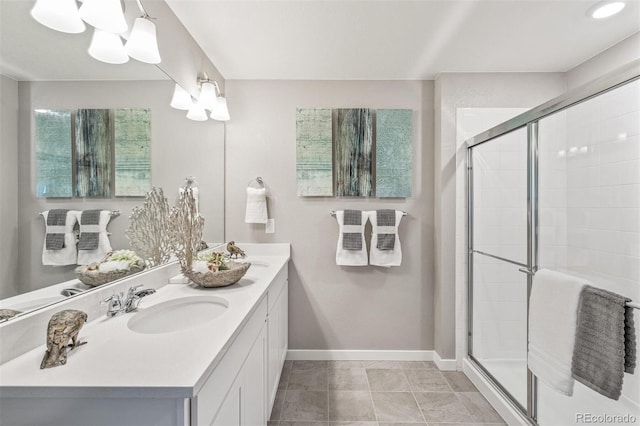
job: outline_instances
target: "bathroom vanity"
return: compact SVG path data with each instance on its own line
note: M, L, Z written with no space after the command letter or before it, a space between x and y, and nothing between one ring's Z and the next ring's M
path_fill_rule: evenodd
M289 245L244 245L252 266L238 283L224 288L206 289L184 284L166 284L157 288L157 292L143 300L138 311L109 318L103 314L90 320L80 332L80 340L89 342L70 352L67 365L40 371L39 365L44 353L44 345L28 351L0 365L0 423L10 425L190 425L266 425L274 400L288 345L288 273ZM133 278L123 286L139 284L140 279ZM55 311L76 307L59 304ZM42 330L42 344L46 330Z

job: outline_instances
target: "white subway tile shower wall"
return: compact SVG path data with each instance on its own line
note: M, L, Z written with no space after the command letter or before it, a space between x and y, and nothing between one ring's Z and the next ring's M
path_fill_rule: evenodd
M584 277L600 287L628 296L636 301L640 301L640 135L640 82L636 81L544 119L540 121L540 189L539 193L540 213L540 266ZM540 391L539 421L541 425L573 420L574 413L586 411L597 405L600 411L612 414L628 412L640 418L640 381L638 372L634 375L625 374L623 392L620 401L616 402L590 391L582 392L583 386L578 384L576 394L584 397L567 399L567 403L552 411L544 401L558 396L543 386Z

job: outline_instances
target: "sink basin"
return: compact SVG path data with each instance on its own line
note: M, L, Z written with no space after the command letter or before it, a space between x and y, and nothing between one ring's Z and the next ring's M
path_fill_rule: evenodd
M157 334L168 333L185 330L212 321L225 313L229 306L228 301L222 298L213 296L195 296L191 297L184 297L160 303L140 311L133 315L127 324L128 328L135 332L146 334Z

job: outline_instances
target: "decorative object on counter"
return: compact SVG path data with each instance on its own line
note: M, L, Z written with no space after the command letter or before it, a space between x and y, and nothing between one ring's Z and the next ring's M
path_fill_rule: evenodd
M237 259L237 258L239 254L242 258L246 257L246 255L244 251L237 246L235 245L235 241L230 241L227 245L227 250L229 253L229 258L233 257Z
M261 177L257 177L249 182L246 190L247 194L247 198L245 219L245 223L257 223L266 224L268 219L267 202L267 197L266 199L267 192L266 185ZM256 185L256 187L251 185Z
M168 236L171 247L179 262L181 267L181 271L186 277L191 278L192 266L193 260L201 244L204 224L204 218L197 213L196 202L193 193L192 183L187 182L180 196L176 206L172 208L169 214L168 227Z
M57 266L74 265L77 261L77 252L76 237L73 232L77 219L78 211L56 209L45 211L41 213L46 223L46 232L42 255L42 264L49 266ZM62 247L59 246L59 234L63 235ZM56 214L56 219L50 218L52 214ZM57 237L49 237L54 234ZM50 247L58 247L58 248L48 248Z
M67 358L67 349L72 350L81 345L88 343L78 341L78 333L87 320L87 313L77 310L65 310L56 313L52 316L48 324L47 335L47 348L40 367L41 369L53 367L66 364Z
M0 309L0 321L5 320L7 320L23 312L11 309Z
M226 259L224 253L220 252L208 252L206 253L199 253L196 257L193 266L193 271L203 273L207 271L216 272L220 270L227 270L228 268L226 265Z
M196 214L199 214L199 189L197 186L197 180L194 176L190 176L185 179L185 185L179 188L178 193L181 197L185 190L185 188L190 187L192 191L193 196L195 203Z
M223 266L217 266L206 261L200 260L195 260L193 271L189 274L189 278L196 284L201 287L211 288L228 286L236 283L244 276L251 265L249 262L237 262L233 261L223 262ZM221 259L225 259L222 253L218 253Z
M87 266L81 266L75 269L76 276L82 283L95 287L141 271L145 269L145 262L131 250L118 250L108 254L102 261L91 264Z
M135 206L130 217L130 225L125 234L131 246L140 257L142 257L149 266L155 266L166 263L170 258L172 249L167 233L170 209L167 198L165 197L161 188L154 187L146 194L146 198L142 207Z
M89 265L93 263L100 262L112 251L112 247L109 238L107 227L112 217L119 215L109 210L89 210L81 212L77 212L80 234L78 246L78 250L77 265Z

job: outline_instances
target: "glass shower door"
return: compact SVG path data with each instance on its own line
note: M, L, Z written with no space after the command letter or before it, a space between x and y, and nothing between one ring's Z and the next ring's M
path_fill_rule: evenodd
M470 282L471 286L470 305L472 317L469 346L470 355L519 406L525 413L527 404L527 275L518 270L527 267L527 163L527 129L524 127L471 148L470 157L472 169L470 183L470 198L472 217L470 224L472 239L470 255Z

